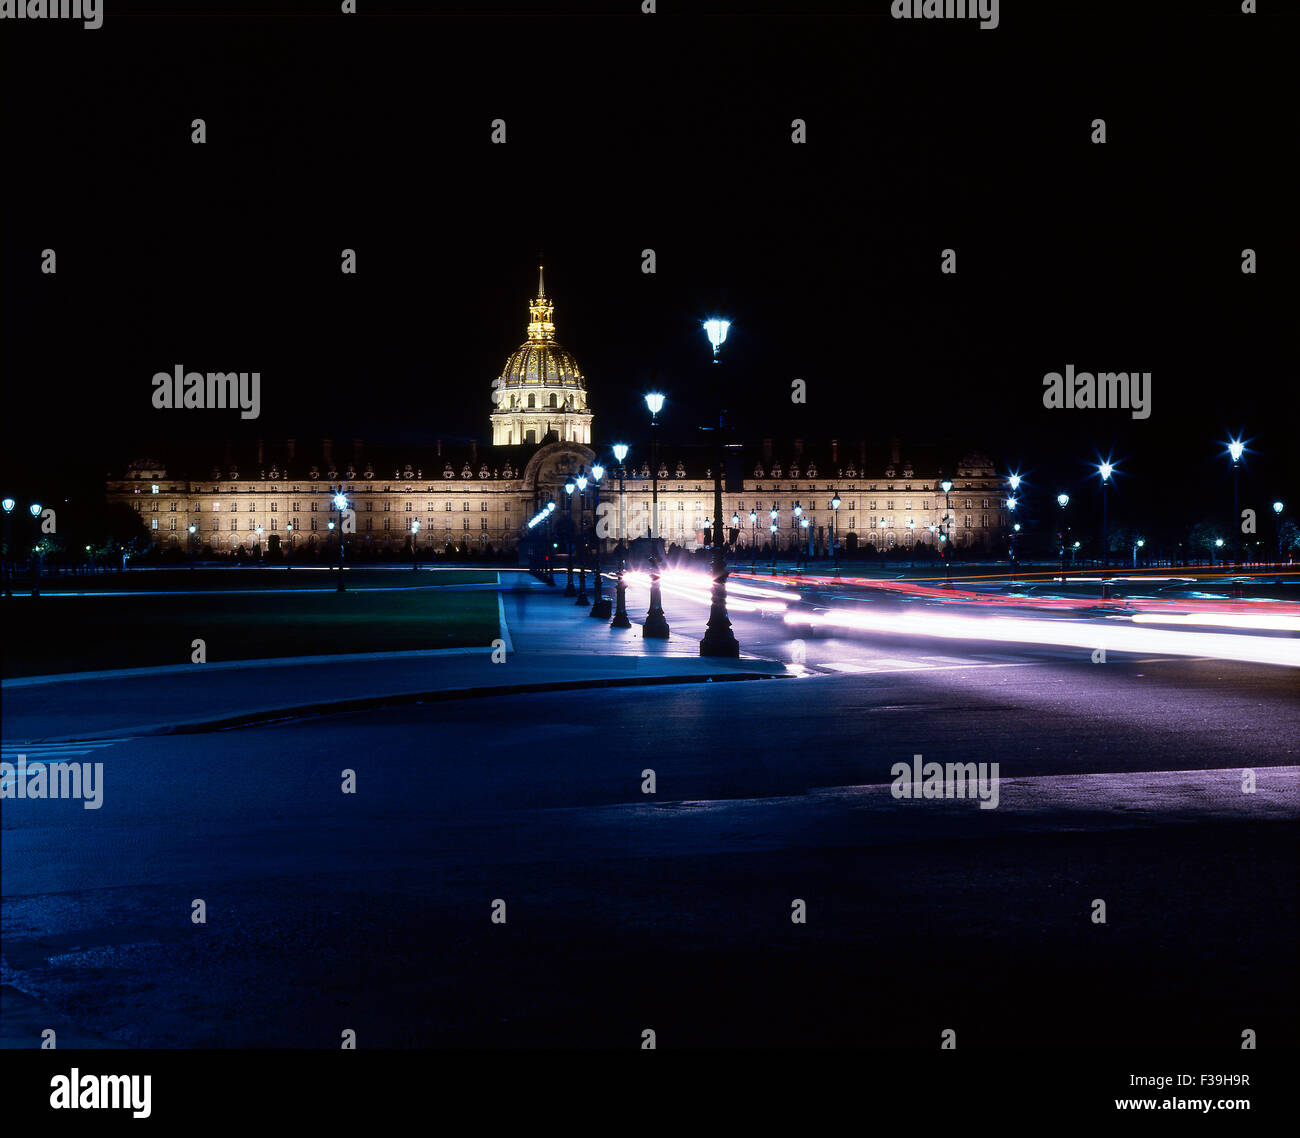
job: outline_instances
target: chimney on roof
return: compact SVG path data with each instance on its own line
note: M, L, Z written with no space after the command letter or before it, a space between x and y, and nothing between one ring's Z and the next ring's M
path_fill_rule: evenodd
M839 459L838 454L838 439L831 439L831 459L832 463L838 463Z
M437 457L442 457L442 441L440 437L436 439L436 453Z
M859 459L858 466L865 474L866 464L866 445L865 440L860 439L858 443L858 449Z
M793 452L796 459L802 458L804 447L804 440L801 438L797 438L793 440Z
M287 459L291 461L295 458L296 439L292 438L288 438L286 441L286 449Z
M901 459L901 440L897 437L892 437L890 441L890 457L892 465L899 466Z
M263 439L259 438L256 440L257 464L259 468L264 464L264 450Z
M355 437L352 441L352 454L353 464L358 466L361 464L363 452L363 440Z
M773 455L773 440L770 438L764 438L762 441L762 453L764 462L771 462Z
M332 439L328 438L323 438L321 442L322 452L324 462L327 468L331 466L332 462Z
M477 451L477 440L471 440L470 445L471 465L476 465L478 460Z

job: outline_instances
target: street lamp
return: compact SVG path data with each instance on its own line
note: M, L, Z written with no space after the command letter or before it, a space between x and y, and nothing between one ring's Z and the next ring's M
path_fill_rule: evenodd
M12 498L5 498L4 502L0 502L0 506L4 506L4 593L6 597L13 597L13 546L9 536L9 516L13 511L13 507L19 504ZM1282 549L1282 538L1278 537L1278 549Z
M293 551L293 522L286 523L286 529L288 536L288 551L286 569L290 569Z
M576 479L578 508L579 512L579 542L578 546L580 589L575 602L576 606L586 606L591 603L586 590L587 554L585 536L586 493L588 480L585 469L580 467L579 474Z
M945 513L942 539L945 568L945 587L952 588L951 569L951 518L950 495L953 485L951 480L946 478L940 482L940 488L945 495Z
M601 539L599 529L596 528L593 553L594 565L594 578L593 601L589 615L594 618L609 619L611 614L611 601L603 595L600 559L600 547ZM606 472L605 466L597 462L592 468L593 496L593 517L598 519L600 506L600 484Z
M907 522L907 526L909 531L908 541L909 555L909 567L915 568L915 519L909 518Z
M1065 511L1071 499L1067 493L1061 492L1057 497L1057 502L1061 512L1060 517L1060 531L1059 535L1060 543L1061 569L1061 579L1063 584L1066 579L1066 519Z
M344 573L343 520L343 513L348 505L348 499L340 488L333 496L332 501L338 513L337 541L338 545L338 566L339 574L337 592L345 592Z
M1138 551L1145 546L1145 541L1141 537L1135 540L1133 548L1133 566L1135 570L1138 566Z
M622 443L613 445L613 454L619 465L619 540L617 546L618 570L615 611L611 623L611 628L630 629L631 623L626 610L626 586L624 578L626 558L626 522L624 492L625 462L629 449L627 445Z
M838 514L841 504L841 499L836 491L829 503L832 510L832 548L834 560L834 576L840 577L838 530Z
M1240 531L1239 493L1239 472L1241 460L1245 449L1244 442L1239 438L1233 438L1227 444L1227 451L1232 461L1233 483L1233 512L1232 531L1234 535L1232 549L1235 564L1241 564L1239 535Z
M567 578L563 596L576 596L576 590L574 586L572 565L573 553L572 528L572 509L573 495L576 488L574 481L570 481L565 484L564 489L568 499L568 504L566 512L566 519L568 530L566 534L566 543L567 549L566 566Z
M1275 515L1275 529L1277 549L1277 562L1280 566L1282 562L1282 543L1281 516L1285 508L1283 500L1275 500L1272 504L1272 509Z
M195 537L197 530L197 526L193 523L188 526L188 532L190 536L189 545L190 563L192 571L194 567Z
M777 521L779 513L779 509L775 501L770 511L770 531L773 536L770 538L771 553L771 562L770 575L776 576L776 554L778 527Z
M1097 470L1101 480L1103 523L1102 564L1103 571L1108 568L1109 553L1108 538L1108 515L1107 508L1108 496L1107 491L1114 468L1109 460L1104 460L1098 465ZM1103 596L1105 596L1105 589L1103 585Z
M418 571L418 534L420 527L420 523L418 518L412 520L411 530L412 538L412 567L413 571Z
M553 587L556 583L555 581L552 555L556 545L554 538L554 515L558 507L555 499L550 499L547 504L544 511L547 528L546 540L547 544L544 566L544 579L546 584Z
M652 504L650 524L650 598L648 611L642 627L643 638L667 639L670 633L669 626L663 613L660 580L660 564L657 552L657 541L656 532L658 528L657 503L658 464L657 451L657 416L664 406L665 398L661 393L648 393L644 399L652 417L651 428L652 448Z
M757 534L757 528L758 514L756 508L751 508L750 515L752 536L751 541L751 573L756 572Z
M714 490L712 533L712 581L709 616L705 634L700 643L700 656L738 658L740 649L727 613L726 594L727 567L722 494L725 455L723 437L725 412L720 369L714 373L718 410L717 434L715 439ZM712 349L714 365L720 364L719 351L728 334L729 320L712 318L702 323Z
M33 572L31 596L36 597L40 596L39 589L40 557L39 544L39 521L42 511L42 506L38 503L32 503L28 508L33 521L33 535L32 568Z

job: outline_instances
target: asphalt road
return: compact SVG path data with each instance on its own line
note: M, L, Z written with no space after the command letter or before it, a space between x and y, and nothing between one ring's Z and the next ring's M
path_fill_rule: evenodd
M1242 1029L1275 1039L1295 1026L1300 720L1293 670L1209 661L1115 658L1096 666L1080 651L1019 651L1004 645L808 638L804 679L524 695L328 717L228 732L117 740L78 758L104 762L104 806L93 812L72 801L6 802L3 814L4 1043L29 1047L43 1025L83 1041L132 1046L337 1047L342 1030L355 1029L359 1046L637 1047L649 1027L662 1047L838 1046L937 1047L940 1030L955 1028L963 1046L1238 1046ZM917 754L938 762L998 762L1002 782L997 810L968 801L900 801L889 794L890 767ZM746 650L790 651L786 630L748 616L736 620ZM340 793L342 769L356 771L357 794ZM193 899L207 902L207 924L191 923ZM1241 793L1245 768L1256 772L1257 793ZM791 922L794 900L806 902L807 923ZM646 769L655 770L657 794L641 793ZM505 924L491 921L494 900L506 902ZM1095 900L1106 901L1106 924L1093 922Z

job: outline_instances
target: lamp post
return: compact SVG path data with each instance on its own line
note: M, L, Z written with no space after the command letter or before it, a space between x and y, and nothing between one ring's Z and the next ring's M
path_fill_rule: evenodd
M1065 510L1069 503L1070 499L1068 494L1063 492L1057 495L1057 502L1060 509L1060 530L1059 535L1060 543L1061 577L1062 584L1066 579L1066 535L1067 531Z
M1139 538L1134 542L1133 551L1133 566L1136 570L1138 566L1138 558L1139 550L1143 548L1145 544L1144 539Z
M756 508L751 508L750 515L752 535L751 544L751 573L756 573L757 540L757 528L758 514Z
M776 576L776 548L777 544L779 508L774 501L769 513L770 519L770 551L771 555L770 562L770 576Z
M1021 527L1014 523L1009 544L1010 579L1013 584L1015 580L1016 563L1015 552L1015 536ZM1018 505L1018 499L1010 495L1006 500L1006 508L1013 517Z
M1103 533L1102 550L1102 571L1109 568L1108 520L1108 489L1113 471L1113 466L1109 460L1104 460L1097 468L1101 481ZM1103 598L1108 595L1107 586L1103 584Z
M1272 504L1272 509L1275 516L1275 530L1277 554L1277 563L1280 567L1282 563L1282 543L1281 516L1285 508L1283 500L1275 500Z
M574 606L587 607L591 602L586 590L587 554L585 536L586 493L589 481L584 468L580 468L579 474L576 480L579 517L579 539L578 548L580 587Z
M420 527L418 519L413 519L411 527L412 543L412 567L413 571L418 571L418 534Z
M5 498L4 502L0 502L0 506L4 506L4 593L6 597L13 597L13 545L10 541L9 516L13 511L13 507L19 504L12 498ZM1278 535L1278 549L1282 549L1282 536Z
M1241 561L1240 547L1239 476L1240 463L1245 449L1244 443L1238 438L1229 440L1227 449L1232 462L1233 484L1233 518L1232 523L1233 541L1231 547L1234 563L1239 565Z
M338 513L337 539L338 547L338 570L339 574L337 592L345 592L344 570L343 521L343 514L348 505L348 500L341 489L334 495L332 501Z
M553 588L556 584L553 563L553 552L556 547L554 514L558 508L556 501L552 498L547 505L548 516L547 521L547 548L545 560L546 583Z
M909 555L909 568L915 568L915 519L909 518L907 522L907 526L909 531L908 541Z
M953 484L951 480L945 478L939 485L945 495L945 513L943 531L943 551L945 567L945 587L952 588L951 569L951 519L950 494Z
M805 527L803 516L803 508L797 499L792 506L792 526L796 528ZM803 539L801 534L796 549L795 571L798 572L803 562L802 552L803 548Z
M189 540L189 544L190 566L192 570L194 569L195 557L195 537L197 530L197 526L193 523L188 526Z
M568 505L566 513L567 530L566 535L566 565L567 577L564 596L576 596L576 590L574 586L572 565L573 555L572 526L572 509L573 497L576 486L572 480L565 484L565 492L568 497Z
M33 503L28 507L33 523L32 576L32 582L31 597L39 597L40 554L39 547L39 519L43 509L39 503Z
M1221 550L1224 545L1224 539L1220 538L1216 538L1211 549L1212 567L1217 566L1217 560L1216 555L1217 551Z
M738 658L740 651L727 611L726 596L727 565L722 492L725 455L722 436L724 427L725 410L719 369L714 372L718 406L718 417L714 471L714 502L712 532L712 563L713 579L710 602L710 611L705 634L700 643L700 656ZM702 324L712 348L712 360L715 367L720 364L719 351L727 336L729 321L713 317Z
M1022 479L1018 472L1012 471L1006 479L1011 493L1007 496L1007 509L1013 516L1018 504L1018 492ZM1015 538L1020 529L1019 525L1013 523L1010 543L1011 581L1014 582L1016 569Z
M589 615L594 618L609 619L611 614L611 601L603 594L600 558L600 545L601 539L599 529L596 527L593 551L593 572L594 576L593 601ZM600 504L600 485L606 472L603 464L597 463L592 467L593 495L593 517L598 519Z
M832 547L834 559L834 576L838 578L840 574L838 531L838 514L841 504L841 500L837 492L834 492L830 504L832 511Z
M286 524L286 531L288 535L288 547L286 563L286 570L291 569L291 564L293 552L293 531L294 529L292 521Z
M667 639L670 634L669 626L663 613L660 580L660 566L657 554L657 541L656 532L658 528L657 505L658 462L657 453L657 415L662 409L666 397L659 393L650 393L645 396L646 404L651 414L652 468L652 505L650 523L650 575L651 579L649 607L642 628L643 638Z
M631 625L626 608L626 586L624 578L626 558L626 521L624 496L625 460L629 450L627 444L614 444L613 451L615 458L619 465L619 539L616 551L618 562L618 570L615 611L611 623L611 628L630 629Z
M812 539L812 531L809 519L805 517L800 520L800 526L803 531L803 537L801 543L801 551L804 567L808 567L810 559L812 555L811 545Z

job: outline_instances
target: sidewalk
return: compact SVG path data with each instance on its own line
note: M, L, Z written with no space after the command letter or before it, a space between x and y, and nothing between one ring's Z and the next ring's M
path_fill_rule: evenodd
M743 680L786 675L783 662L753 658L734 660L700 658L697 645L704 631L704 614L674 622L670 641L643 641L639 622L645 614L633 611L631 630L610 630L608 621L590 618L559 585L551 589L525 574L509 574L500 588L505 660L494 664L492 649L386 653L205 664L76 676L27 677L5 683L0 733L7 747L46 742L220 729L296 716L422 701L599 686Z

